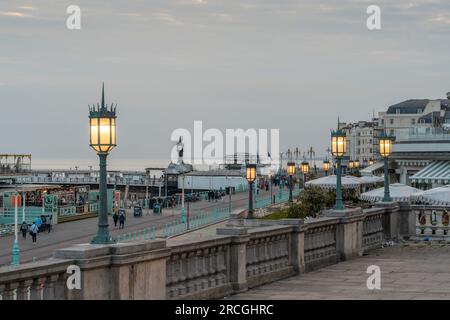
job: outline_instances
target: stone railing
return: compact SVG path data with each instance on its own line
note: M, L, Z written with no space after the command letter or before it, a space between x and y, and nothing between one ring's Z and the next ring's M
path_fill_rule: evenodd
M171 253L166 262L166 295L168 299L199 298L218 297L226 295L231 292L231 285L229 273L231 240L225 237L214 241L199 241L181 245L170 246Z
M423 237L443 237L445 238L450 237L449 230L450 229L449 225L450 207L438 206L433 206L415 205L410 207L415 217L416 236Z
M383 210L377 209L368 209L364 211L363 232L362 247L364 251L366 251L378 247L384 241L383 224L384 214Z
M54 258L38 262L0 268L0 293L3 299L217 299L261 285L359 256L367 251L381 246L384 240L406 237L416 233L411 208L394 203L385 203L364 211L359 208L327 212L324 217L306 220L297 219L267 220L232 218L225 227L218 228L215 235L206 236L202 239L187 241L172 239L143 239L139 241L120 242L112 245L79 245L55 251ZM66 269L71 264L79 266L81 274L81 289L68 290L64 285L68 275Z
M310 271L331 264L337 263L339 259L336 244L336 231L338 219L332 218L320 218L307 224L307 227L304 238L305 242L304 250L305 264L306 271Z
M67 289L66 282L68 276L67 269L71 262L70 260L52 259L53 260L40 261L17 266L18 267L4 267L0 268L0 295L3 300L61 300L70 299L69 293Z

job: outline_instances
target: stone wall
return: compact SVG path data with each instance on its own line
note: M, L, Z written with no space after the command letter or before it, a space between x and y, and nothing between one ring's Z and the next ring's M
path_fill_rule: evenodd
M261 285L359 256L369 250L379 247L385 240L406 237L415 233L414 217L409 207L389 202L364 211L359 208L327 212L324 217L306 220L299 219L265 220L247 220L236 216L230 220L226 227L217 229L217 235L181 244L167 240L154 240L120 243L112 245L79 245L55 251L54 258L38 262L0 268L0 294L3 299L196 299L217 299ZM77 265L81 271L81 289L68 290L65 282L69 275L66 271L69 265Z

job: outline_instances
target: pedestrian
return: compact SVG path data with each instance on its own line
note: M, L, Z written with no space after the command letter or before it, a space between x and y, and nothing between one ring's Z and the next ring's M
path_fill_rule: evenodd
M114 227L117 227L117 224L119 217L117 213L117 210L113 215Z
M47 222L47 227L48 233L50 233L52 228L52 216L50 216L52 215L48 216L46 220Z
M35 243L36 243L37 234L38 232L38 228L36 224L37 223L33 223L31 227L30 228L30 233L32 237L32 242Z
M23 220L23 224L22 222L20 229L22 233L23 239L26 239L26 235L28 231L28 225L25 220L24 222Z
M119 216L119 229L123 229L124 227L125 219L125 215L122 211Z

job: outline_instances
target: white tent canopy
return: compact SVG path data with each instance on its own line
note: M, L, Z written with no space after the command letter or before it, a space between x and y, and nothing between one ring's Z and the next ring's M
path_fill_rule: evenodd
M413 200L418 201L425 202L423 203L434 205L450 205L450 185L445 185L447 186L444 186L427 190L420 194L413 196Z
M358 178L361 183L361 184L365 185L374 184L383 183L384 181L384 177L376 176L360 176L362 177Z
M319 187L325 189L335 189L336 185L337 179L335 175L330 175L306 182L305 185L307 187L312 187L314 186ZM361 183L358 179L359 178L348 176L343 176L341 180L342 182L342 188L347 189L357 189L360 187Z
M413 195L421 194L423 192L420 190L403 184L397 183L393 183L395 184L390 184L389 188L391 197L393 201L410 202ZM361 194L360 197L361 200L372 202L376 202L381 201L384 197L384 187L376 189Z

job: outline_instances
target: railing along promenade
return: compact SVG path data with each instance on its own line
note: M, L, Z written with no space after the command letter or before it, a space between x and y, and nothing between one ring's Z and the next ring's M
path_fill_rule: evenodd
M357 257L374 248L380 247L385 240L407 238L415 234L416 211L408 205L385 202L365 211L359 208L327 212L323 217L314 219L246 220L234 214L225 227L216 229L216 235L190 241L182 241L175 239L145 239L121 242L107 246L84 244L54 251L53 259L0 268L0 294L3 299L190 299L211 299L222 298L267 283ZM70 265L77 265L81 271L81 288L69 290L65 284L68 276L67 269Z

